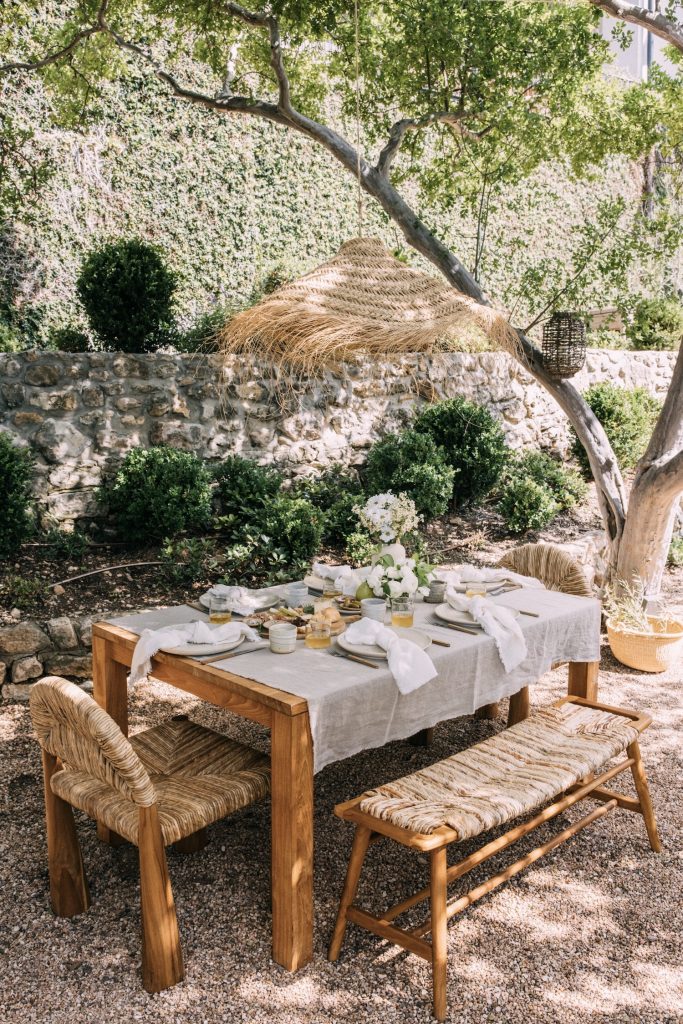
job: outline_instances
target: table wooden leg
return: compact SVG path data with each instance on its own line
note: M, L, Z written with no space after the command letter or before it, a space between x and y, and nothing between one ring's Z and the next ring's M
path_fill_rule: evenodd
M499 704L497 702L480 706L474 713L475 720L493 720L497 718L499 713Z
M110 646L104 638L93 635L93 696L96 701L114 719L126 737L128 733L128 718L127 667L113 659L110 652ZM97 827L98 835L101 840L112 845L119 845L126 841L98 821Z
M419 732L409 737L408 742L415 747L428 747L433 743L434 728L428 728L419 731Z
M598 695L598 677L599 661L593 662L575 662L569 663L568 689L568 695L582 697L589 700L596 700Z
M530 702L529 695L529 687L527 686L511 696L509 703L508 721L507 723L508 727L515 725L529 717Z
M313 951L313 759L309 717L307 713L292 716L273 711L271 725L272 874L272 956L275 961L289 970L296 971L312 959Z

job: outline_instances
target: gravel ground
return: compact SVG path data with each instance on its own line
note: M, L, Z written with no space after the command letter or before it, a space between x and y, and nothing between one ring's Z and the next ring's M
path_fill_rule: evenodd
M316 934L314 961L295 976L273 965L269 957L268 803L264 803L212 827L210 845L196 855L168 854L186 960L186 981L156 997L144 993L139 978L139 901L136 852L131 846L111 849L97 842L93 824L79 817L78 826L94 903L88 913L72 920L55 919L49 909L40 763L26 705L0 706L0 1019L9 1024L102 1024L137 1021L147 1024L234 1024L367 1021L387 1024L430 1021L428 966L423 961L351 926L339 963L328 964L325 955L351 840L351 827L333 817L332 804L456 751L501 729L504 723L458 719L438 726L433 747L423 751L400 741L328 767L316 777ZM452 1022L523 1024L627 1023L670 1024L683 1019L683 875L681 779L681 670L659 676L634 673L616 664L604 647L601 697L606 701L651 709L655 722L642 741L665 851L659 857L650 852L641 818L617 810L451 923L449 934L449 999ZM181 710L206 724L267 750L267 735L259 729L155 682L139 687L133 699L131 723L134 731ZM387 842L372 848L360 896L380 910L417 887L425 872L424 860ZM543 704L564 691L566 675L560 670L545 677L533 690L533 701ZM572 809L564 823L580 813Z

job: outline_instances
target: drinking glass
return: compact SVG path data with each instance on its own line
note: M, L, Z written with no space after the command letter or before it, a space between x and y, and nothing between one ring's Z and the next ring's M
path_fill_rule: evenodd
M341 595L342 591L336 584L335 580L326 578L324 581L323 592L323 597L330 599Z
M211 623L218 624L223 624L231 621L232 617L232 611L230 605L231 599L225 596L210 596L210 602L209 619Z
M305 638L305 646L314 649L322 649L330 646L331 642L331 627L329 622L310 622L310 629Z
M412 627L414 619L414 599L410 596L403 596L391 599L391 625L398 627Z
M487 592L485 584L479 582L473 581L466 584L465 596L468 598L479 597L485 597Z

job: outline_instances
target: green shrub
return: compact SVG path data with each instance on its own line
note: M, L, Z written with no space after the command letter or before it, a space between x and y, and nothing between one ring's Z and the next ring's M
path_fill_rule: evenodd
M428 433L421 433L415 430L404 430L399 433L387 435L371 447L361 475L366 492L373 494L390 491L395 494L404 493L413 500L418 512L427 519L442 515L446 510L453 491L455 474L443 452Z
M353 566L365 566L369 564L372 556L377 551L377 545L368 534L360 530L356 530L348 535L346 540L345 553L346 560Z
M546 453L538 451L526 451L512 457L505 474L506 480L521 477L528 477L551 492L558 506L558 511L568 510L576 506L587 495L587 486L580 474Z
M23 611L30 612L36 612L42 609L48 596L48 591L44 580L26 577L10 573L0 582L0 604L9 609L16 607Z
M240 533L240 541L227 549L225 555L225 582L244 585L272 584L300 578L319 548L323 525L323 515L309 503L302 499L279 495L265 504L258 522L247 524Z
M75 327L68 326L66 327L56 328L51 331L49 337L49 342L50 346L58 351L69 353L80 353L90 351L90 344L88 336L82 331Z
M511 479L502 489L498 509L502 516L508 529L513 533L521 533L531 529L538 530L549 524L559 511L559 506L550 490L529 476L521 476Z
M15 445L8 434L0 432L0 558L5 558L15 553L20 544L29 536L33 528L31 483L33 467L33 459L30 450Z
M84 260L76 283L77 293L83 305L92 328L107 351L138 352L153 351L167 340L166 334L173 326L173 298L176 286L176 275L166 267L160 250L138 238L108 243L88 254Z
M601 327L588 333L586 340L587 347L595 349L620 350L629 349L629 341L626 335L620 331L612 330L606 327Z
M294 564L307 562L318 552L321 542L324 520L323 514L305 499L280 495L266 505L263 532L272 539L274 545L284 550Z
M661 404L644 388L625 389L607 382L601 382L591 386L584 394L585 399L602 425L622 468L631 468L635 466L647 447ZM573 442L571 450L583 471L590 476L589 462L582 444L572 429Z
M509 452L502 427L487 409L463 398L459 397L443 401L426 408L416 419L413 426L416 431L427 433L442 450L445 457L455 473L453 484L453 499L457 506L475 502L486 496L498 483L507 460Z
M676 536L672 538L668 554L668 564L678 567L683 567L683 536Z
M211 517L210 476L202 461L194 454L164 447L135 448L128 452L117 472L100 490L100 498L108 507L109 515L120 536L134 544L172 538L185 531L205 529Z
M181 352L192 353L196 352L209 353L217 351L218 347L218 334L232 316L238 311L234 308L218 307L204 314L187 330L183 333L179 333L172 343Z
M678 348L683 334L683 306L677 300L660 297L651 299L642 299L636 304L631 321L626 328L626 333L634 350L670 350Z
M353 508L363 499L363 492L357 474L337 463L318 476L307 477L296 482L291 491L292 495L307 500L324 515L322 542L331 545L343 545L349 535L357 529L357 518Z
M44 540L48 547L48 555L55 560L80 561L83 557L88 547L87 537L81 532L76 530L70 532L57 528L52 528L45 533Z
M213 554L213 546L210 540L199 538L183 538L179 540L166 539L161 551L162 572L169 582L179 585L188 585L205 580L213 576L219 567L218 561Z
M252 460L235 455L228 457L214 469L214 478L216 482L216 496L220 519L220 525L229 540L239 541L246 525L262 519L264 506L275 498L281 489L282 475L271 467L262 466Z

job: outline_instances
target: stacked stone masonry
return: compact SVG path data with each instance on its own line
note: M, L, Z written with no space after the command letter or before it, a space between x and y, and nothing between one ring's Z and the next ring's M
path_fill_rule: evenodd
M74 619L64 616L41 622L24 620L0 628L0 685L3 698L18 700L27 700L30 687L37 679L45 675L58 675L71 678L88 688L91 684L92 667L91 640L92 617Z
M367 448L383 433L404 426L421 404L460 394L488 406L501 421L511 446L566 450L569 441L568 422L551 397L510 356L495 353L405 356L392 362L347 364L316 379L300 379L233 360L224 366L218 357L169 354L128 355L115 353L66 354L34 351L0 355L0 427L34 449L36 456L36 491L44 524L69 523L97 516L96 490L104 475L134 446L169 445L194 452L214 462L236 452L264 463L275 464L290 477L310 473L336 462L356 464L364 461ZM669 385L675 356L671 352L589 351L585 369L574 379L581 390L598 379L628 386L642 385L661 398Z

